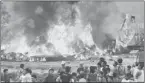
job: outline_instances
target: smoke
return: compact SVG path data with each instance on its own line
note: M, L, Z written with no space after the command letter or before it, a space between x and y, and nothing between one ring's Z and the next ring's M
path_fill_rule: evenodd
M60 50L57 52L66 53L71 49L73 52L72 47L74 47L70 45L79 40L83 41L84 46L88 45L89 46L94 45L94 42L98 47L105 40L106 28L103 28L104 23L105 25L106 18L110 16L110 13L115 11L115 10L111 8L116 8L112 2L72 2L74 3L66 2L52 2L54 1L48 2L43 2L39 1L33 2L29 2L25 1L27 2L13 2L11 6L6 5L9 10L8 11L8 12L13 11L13 13L10 13L12 18L11 19L13 20L15 16L15 18L19 18L18 20L9 22L9 26L12 27L12 26L17 28L9 29L12 32L19 33L19 36L24 36L26 37L26 41L29 47L33 46L50 43L54 44L55 50ZM63 37L59 37L59 36L63 36L62 33L64 33L68 36ZM17 38L18 36L18 35L17 35L12 34ZM58 38L62 38L59 41ZM56 32L57 33L59 34L57 36ZM64 47L64 49L60 48ZM88 35L88 38L84 38L87 37Z
M51 24L51 22L55 22L54 19L55 19L55 15L56 5L55 6L54 2L45 2L37 1L35 2L31 1L33 2L29 2L25 1L27 2L15 2L15 4L13 8L13 9L15 12L16 13L20 15L25 16L24 24L25 28L24 35L27 37L28 43L30 46L32 43L37 37L41 36L45 36L47 35L46 32L48 27L49 29L49 24ZM43 43L45 42L41 42L39 43Z
M80 5L80 9L83 14L82 21L83 19L85 24L89 22L91 24L92 28L92 33L93 39L96 44L101 47L102 43L106 38L106 36L105 35L109 33L107 32L111 32L108 34L112 34L110 33L114 31L114 30L114 27L111 28L111 30L113 30L113 31L111 31L110 30L111 25L109 24L113 24L111 23L115 24L114 21L111 20L116 17L115 14L117 15L118 14L118 10L116 4L113 2L101 2L97 1L95 2L84 2ZM113 16L114 13L114 18Z
M17 41L21 40L29 46L27 47L34 47L32 48L38 47L43 49L40 50L45 50L45 55L46 54L50 52L46 52L46 51L50 51L54 53L67 54L73 54L73 52L77 52L77 51L87 47L87 46L90 47L94 45L98 46L100 49L102 46L102 42L104 42L107 38L105 36L109 34L115 40L118 34L117 32L122 20L121 15L122 12L119 11L118 7L115 2L106 1L106 2L97 1L87 2L83 1L77 2L71 2L63 1L65 2L47 1L26 1L24 2L4 2L6 8L4 8L10 15L10 21L6 24L6 28L1 29L5 32L2 33L7 39L6 41L11 41L16 39ZM6 31L12 34L5 34ZM25 39L21 39L21 37L23 38Z

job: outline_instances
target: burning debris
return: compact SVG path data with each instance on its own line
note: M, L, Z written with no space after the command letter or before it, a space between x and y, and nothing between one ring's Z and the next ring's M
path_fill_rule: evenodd
M2 40L2 44L1 48L5 50L5 53L9 53L12 52L26 54L24 53L28 52L27 56L40 55L54 55L54 56L58 54L63 56L66 57L71 55L78 59L87 59L91 56L97 56L105 54L102 42L106 41L107 38L106 35L113 35L110 30L106 31L108 27L112 27L111 22L107 19L117 18L112 16L120 14L118 11L116 4L113 2L85 2L81 1L70 3L66 1L67 2L52 2L54 1L46 2L41 2L37 1L39 2L3 2L2 7ZM121 45L119 39L115 40L117 41L116 45ZM128 27L127 22L128 21L125 21L124 26ZM114 27L110 29L115 32ZM131 35L131 38L129 35L130 40L129 41L131 40L133 35ZM12 3L9 6L8 3ZM114 36L113 39L117 39ZM14 19L19 19L17 20Z

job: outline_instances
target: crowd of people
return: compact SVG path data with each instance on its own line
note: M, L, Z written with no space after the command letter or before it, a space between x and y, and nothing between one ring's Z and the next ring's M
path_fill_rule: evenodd
M60 82L65 83L63 82L71 83L82 82L86 83L93 82L107 82L105 83L112 82L144 82L144 64L140 63L137 63L137 62L133 65L124 66L122 63L123 63L123 59L121 58L120 58L111 65L107 64L107 61L103 58L101 56L98 63L96 63L96 66L92 66L88 67L84 66L83 62L82 64L81 62L76 72L71 72L71 66L66 66L66 62L64 61L62 61L61 66L57 72L57 74L54 74L54 71L57 71L52 68L49 69L47 77L45 77L41 83L46 83L48 82L53 83L51 82L62 83ZM20 64L20 68L17 73L17 82L30 82L34 83L38 82L38 78L37 75L34 74L30 68L25 68L25 66L24 64ZM4 78L3 82L11 82L11 77L8 76L8 69L5 69L3 70L4 74Z

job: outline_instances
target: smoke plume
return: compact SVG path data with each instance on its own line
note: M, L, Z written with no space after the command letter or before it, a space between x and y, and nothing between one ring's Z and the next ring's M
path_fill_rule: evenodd
M3 2L2 6L6 6L2 10L8 13L7 14L3 14L4 19L2 21L4 22L6 19L10 21L3 23L5 27L2 27L2 37L4 37L5 41L3 39L2 43L6 45L13 43L10 41L14 40L18 40L14 42L22 42L23 40L23 46L33 47L33 49L38 46L39 48L43 48L47 51L52 51L56 53L65 54L74 54L72 53L79 51L75 49L82 49L96 45L98 49L99 48L102 48L102 44L106 39L106 34L112 35L110 36L114 39L115 39L117 35L117 31L120 26L121 20L122 22L121 13L123 13L119 11L118 7L115 2L108 2L94 1L90 2L80 1L69 2L65 1L61 2L57 1L27 1L23 2ZM46 55L49 52L45 52Z

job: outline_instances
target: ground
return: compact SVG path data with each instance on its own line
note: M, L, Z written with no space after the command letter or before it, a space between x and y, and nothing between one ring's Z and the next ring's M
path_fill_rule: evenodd
M32 69L33 71L42 72L42 70L46 70L47 71L50 67L55 69L56 71L61 65L60 66L61 62L62 61L48 62L8 62L5 61L1 62L1 65L2 69L7 68L11 69L10 71L18 69L20 64L23 64L21 63L25 64L25 66ZM97 63L99 59L96 59L92 61L91 60L77 61L71 61L69 62L71 63L66 65L71 65L72 69L72 71L75 71L76 67L79 66L80 61L81 62L83 62L85 66L96 65L97 65ZM122 55L123 60L123 64L126 65L132 65L133 63L134 61L135 63L136 58L132 56L124 56ZM109 57L106 57L106 59L109 65L113 65L112 64L114 59L115 61L118 56L114 56L113 59L113 60L109 60Z

